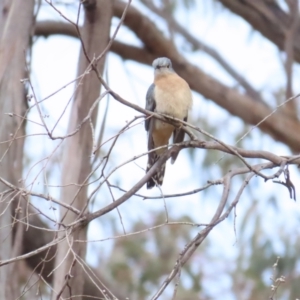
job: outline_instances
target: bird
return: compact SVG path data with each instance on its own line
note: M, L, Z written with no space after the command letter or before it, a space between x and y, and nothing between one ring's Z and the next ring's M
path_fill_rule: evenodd
M185 121L188 119L188 113L192 106L192 94L188 83L175 72L170 59L166 57L161 57L154 60L152 64L154 71L154 81L148 89L146 96L146 109L150 111L167 115ZM173 143L179 143L183 141L185 133L182 128L176 128L172 125L152 117L145 120L145 128L148 134L148 161L146 170L146 174L160 157L167 151L167 147L160 148L154 151L150 151L163 146L168 146L169 140L173 133ZM151 189L155 186L161 186L163 183L166 165L165 162L147 182L147 189ZM171 155L171 163L173 164L177 158L178 152Z

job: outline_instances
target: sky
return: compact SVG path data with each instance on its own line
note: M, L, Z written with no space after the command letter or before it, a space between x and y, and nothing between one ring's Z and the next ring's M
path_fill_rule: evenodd
M270 103L274 103L273 92L285 86L285 79L282 61L284 57L275 46L249 27L247 23L215 4L204 4L200 0L192 9L187 11L181 6L176 11L176 19L190 30L192 34L219 51L233 67L241 73ZM38 38L34 45L32 55L32 73L31 78L37 98L41 100L58 91L43 103L43 112L50 116L45 120L49 126L53 126L72 97L73 83L60 90L75 79L80 45L76 39L59 36L45 38ZM217 164L222 154L217 155L209 170L200 171L207 154L202 150L196 150L192 158L185 149L180 154L174 166L168 163L162 192L166 194L188 191L203 186L207 180L218 179L223 175ZM300 211L299 205L289 199L287 189L271 182L266 183L261 179L253 179L251 193L245 193L237 210L237 224L241 223L254 199L260 202L261 207L269 207L268 199L274 194L281 213L280 217L276 209L266 210L266 219L285 224L287 233L290 230L299 233L297 221ZM125 99L144 107L146 91L153 80L153 68L130 61L124 61L115 54L109 53L107 60L106 69L109 86ZM241 121L198 94L193 92L194 104L190 117L191 124L204 120L215 130L214 135L226 143L235 144L234 136L242 126ZM184 214L189 214L197 224L208 222L213 214L220 198L221 187L215 187L207 193L192 195L178 199L167 199L166 203L170 217L174 220ZM26 143L29 165L25 172L29 185L46 163L40 160L53 152L48 181L49 185L59 185L61 147L53 153L57 144L44 136L32 136L27 139ZM121 136L113 152L110 169L136 155L147 152L146 134L143 122L130 130L128 134ZM132 222L142 219L149 220L152 213L164 210L164 202L160 200L141 200L134 197L119 208L126 230L130 231ZM231 260L236 256L236 245L241 238L234 233L232 221L228 220L211 233L211 238L215 246L210 251L216 257L221 255ZM184 56L191 62L199 66L202 70L230 86L235 86L234 82L222 68L208 56L200 51L190 51L189 46L176 36L175 40ZM122 105L110 98L101 102L98 120L102 118L106 103L110 101L105 136L104 140L115 134L138 113ZM135 162L122 167L112 177L112 182L119 183L122 188L128 189L143 175L146 164L146 155ZM291 154L287 147L254 129L243 145L253 149L260 149L270 151L280 155ZM112 234L101 221L94 221L89 231L89 239L96 240L105 238ZM94 243L89 249L87 260L95 266L99 259L94 255L95 247L103 253L113 245L111 240L104 243ZM139 45L139 42L128 29L122 27L117 36L118 40ZM60 20L59 15L46 5L43 5L37 20L55 19ZM165 32L166 27L163 21L152 14L136 0L132 4L145 12ZM99 209L108 201L108 190L101 190L93 209ZM55 131L57 135L65 134L69 116L67 110ZM221 292L207 278L210 296L215 297ZM300 89L298 78L299 67L295 66L294 92L298 93ZM265 235L277 237L267 220L264 225ZM41 128L32 123L27 126L29 134L41 132ZM149 195L159 195L160 191L156 188L148 192L144 186L139 193ZM230 290L231 282L227 276L221 280L225 290ZM299 172L294 168L290 169L294 182L299 182ZM37 111L32 110L29 116L31 120L40 122ZM61 10L71 18L75 16L74 11L60 6ZM43 176L39 175L39 184L34 185L34 189L43 190ZM49 187L52 196L59 198L59 188ZM277 242L278 252L283 252L282 244ZM250 222L248 230L249 235L254 225ZM232 193L237 192L238 186L232 186ZM118 20L114 18L112 28L116 27ZM116 189L115 194L116 199L122 193ZM228 291L226 299L234 299ZM57 219L57 212L52 212ZM299 190L296 196L300 199ZM284 222L288 217L289 223ZM47 211L48 207L42 206Z

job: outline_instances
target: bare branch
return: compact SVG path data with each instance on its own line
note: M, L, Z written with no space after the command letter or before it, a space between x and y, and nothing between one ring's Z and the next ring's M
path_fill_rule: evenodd
M113 43L112 48L126 59L132 59L145 64L151 64L154 57L161 56L167 56L171 58L178 74L185 79L193 90L200 93L225 109L232 114L242 118L244 121L255 125L260 123L259 128L269 134L276 140L282 141L291 147L296 152L300 150L300 137L298 133L300 130L300 123L296 120L283 117L283 114L279 111L275 113L264 104L256 101L252 98L226 86L221 83L214 78L206 74L197 67L185 60L177 51L174 45L168 40L163 35L152 22L131 5L127 13L123 23L136 33L145 45L145 49L134 47L121 43ZM114 12L116 16L121 17L126 4L115 0ZM122 102L121 97L110 90L111 95L117 100ZM289 128L289 135L286 134L286 128ZM133 105L131 107L136 109L138 107ZM109 90L107 84L105 89ZM271 114L273 116L265 118Z
M193 46L193 50L200 50L204 52L210 56L218 62L230 76L236 80L245 90L248 95L254 100L264 103L264 102L258 91L256 91L246 79L234 69L218 51L209 46L198 38L194 37L192 34L176 21L172 14L168 11L163 9L159 9L158 7L154 5L153 0L143 0L142 2L151 10L158 15L164 19L169 25L172 29L179 33ZM292 96L286 97L288 98Z

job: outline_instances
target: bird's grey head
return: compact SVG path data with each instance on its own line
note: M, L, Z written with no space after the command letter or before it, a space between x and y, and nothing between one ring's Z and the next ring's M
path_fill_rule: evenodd
M173 73L174 71L172 67L172 64L170 59L166 57L162 57L155 59L152 64L153 68L155 69L155 73L168 73L172 72Z

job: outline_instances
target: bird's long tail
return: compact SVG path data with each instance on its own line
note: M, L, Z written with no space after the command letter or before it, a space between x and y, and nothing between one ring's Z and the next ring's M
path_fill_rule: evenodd
M151 189L152 188L156 185L157 186L161 186L163 183L163 181L165 173L166 164L165 162L149 180L148 179L147 185L147 189ZM151 168L157 161L160 157L159 155L158 155L154 152L152 152L151 155L148 156L148 161L146 171L147 173Z

